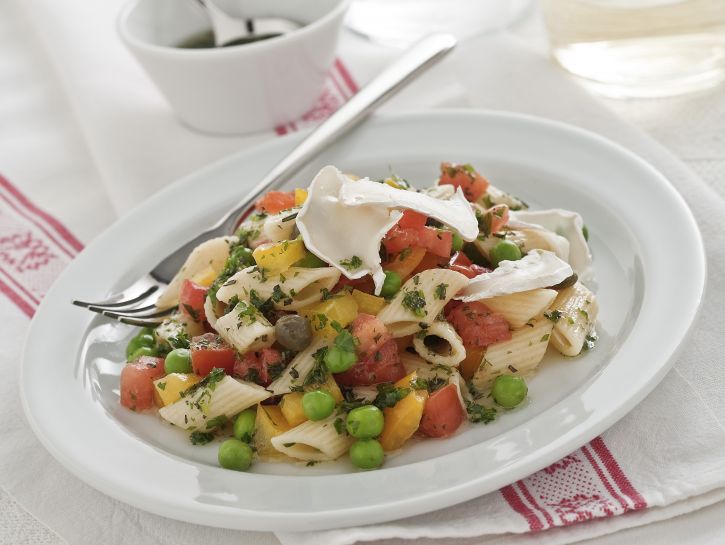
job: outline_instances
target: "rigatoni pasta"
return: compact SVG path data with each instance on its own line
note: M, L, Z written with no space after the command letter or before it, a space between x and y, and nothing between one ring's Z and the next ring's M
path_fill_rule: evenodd
M592 332L598 313L598 304L596 296L587 288L578 282L571 287L561 290L549 309L548 315L555 323L553 329L551 342L554 347L565 356L576 356L581 352L587 337Z

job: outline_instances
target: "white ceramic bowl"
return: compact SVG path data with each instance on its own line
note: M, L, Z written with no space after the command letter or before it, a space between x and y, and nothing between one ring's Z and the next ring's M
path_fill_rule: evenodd
M188 37L212 28L206 11L194 0L134 0L122 10L117 24L120 36L167 99L181 120L192 128L211 133L236 134L260 131L297 119L313 105L322 88L325 76L334 59L340 29L349 0L306 0L302 2L291 2L287 0L244 0L240 8L249 17L280 16L302 24L301 28L282 36L254 43L223 48L187 49L174 47Z

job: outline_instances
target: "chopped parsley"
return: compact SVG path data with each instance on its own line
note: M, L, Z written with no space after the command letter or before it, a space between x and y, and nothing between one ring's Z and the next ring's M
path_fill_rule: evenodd
M206 429L209 430L217 427L221 427L225 425L229 421L226 415L222 414L214 418L207 420L206 425Z
M556 323L562 316L563 315L561 311L557 310L552 310L554 311L546 312L544 313L544 317Z
M474 423L482 423L487 424L493 422L496 417L496 408L488 408L474 402L468 401L466 403L466 408L469 420Z
M582 349L585 350L590 350L594 348L595 344L599 337L595 334L588 334L585 338Z
M409 290L405 292L402 301L402 305L417 316L422 317L426 316L427 312L425 309L426 305L426 302L424 294L421 290Z
M398 260L403 261L410 255L412 251L412 247L408 247L406 248L405 248L400 252L398 256Z
M448 285L448 284L443 283L436 285L435 292L435 297L440 300L444 300L446 297L446 293Z
M374 405L381 409L389 408L394 406L411 392L411 388L398 388L390 383L385 383L377 385L378 393L372 403Z
M351 258L342 260L339 263L342 267L349 271L354 271L358 269L362 266L362 260L359 256L353 255Z
M304 382L304 386L324 384L327 380L328 374L328 369L324 361L325 356L327 351L327 347L322 347L315 352L312 356L314 361L314 364L312 368L305 378Z
M202 445L206 444L210 442L214 439L214 434L210 432L194 431L190 435L190 440L193 445Z

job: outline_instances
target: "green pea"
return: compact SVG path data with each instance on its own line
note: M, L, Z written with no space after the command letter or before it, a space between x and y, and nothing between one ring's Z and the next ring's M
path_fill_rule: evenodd
M141 332L131 339L127 345L126 349L126 353L127 357L129 357L140 348L145 346L147 347L151 347L155 346L156 342L155 337L152 333L148 333L142 330Z
M141 328L138 335L136 336L145 335L151 335L153 338L155 335L155 329L150 327L145 327Z
M356 408L349 412L346 421L346 428L349 434L358 439L368 439L376 437L382 433L384 425L384 418L383 413L376 405L365 405Z
M294 266L298 267L309 268L314 268L327 267L328 265L327 263L311 252L307 251L304 257L296 262Z
M456 232L454 232L452 236L452 251L455 252L461 251L464 245L464 241L460 234Z
M328 369L332 373L341 373L346 371L354 365L357 361L356 353L343 350L336 346L331 346L327 351L324 358L324 361Z
M513 408L520 404L526 397L528 392L528 388L523 378L513 375L499 375L494 381L491 392L494 401L501 406L508 409Z
M402 278L397 272L393 271L385 271L385 279L381 291L381 295L386 298L391 298L398 292L401 287L402 283Z
M583 225L582 229L582 233L586 241L588 242L589 238L589 231L587 226L585 225Z
M128 361L133 362L138 360L142 356L152 356L154 357L158 355L158 353L155 347L144 346L140 346L128 357Z
M305 416L310 420L315 421L323 420L331 415L335 407L335 400L331 394L323 390L316 390L305 393L302 399L302 405Z
M357 467L361 469L375 469L381 466L384 460L384 452L381 443L374 439L368 439L364 440L359 440L352 444L350 448L349 454L351 462Z
M189 349L181 348L176 348L166 355L164 367L166 373L192 373L191 353Z
M514 261L521 259L522 255L521 250L516 244L510 241L504 240L495 245L490 252L490 257L493 265L497 267L500 262L505 260Z
M236 439L249 443L252 441L255 428L256 416L256 411L252 408L248 408L240 413L235 419L233 427L233 434Z
M218 452L218 460L221 467L228 469L239 471L245 471L251 466L253 455L253 451L249 445L237 439L226 439L220 446Z

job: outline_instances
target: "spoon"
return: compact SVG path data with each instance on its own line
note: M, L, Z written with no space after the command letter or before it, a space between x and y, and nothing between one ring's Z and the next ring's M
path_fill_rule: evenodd
M197 0L206 10L209 15L212 24L215 46L220 47L245 44L281 35L298 29L301 25L295 22L278 17L252 18L246 18L242 19L231 16L222 9L212 0Z

